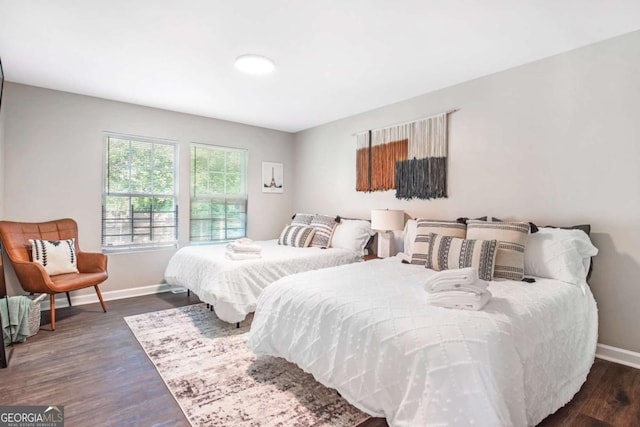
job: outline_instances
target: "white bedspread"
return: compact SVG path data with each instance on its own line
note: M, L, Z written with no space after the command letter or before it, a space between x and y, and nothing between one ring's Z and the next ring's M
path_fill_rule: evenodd
M172 257L165 271L165 279L168 284L185 287L196 293L201 300L212 305L218 317L227 322L234 323L242 321L247 314L254 311L257 299L265 287L282 277L296 273L356 262L362 259L360 255L343 249L334 248L322 249L314 247L310 248L300 248L278 245L276 240L255 242L262 247L261 258L257 259L236 261L225 258L225 245L190 246L182 248Z
M492 281L489 288L494 297L480 312L455 310L429 306L424 288L425 279L435 273L421 266L401 264L398 257L299 274L282 279L266 289L259 299L248 341L256 353L283 357L310 373L321 383L337 390L353 405L374 416L385 417L391 426L515 426L534 425L569 401L584 382L594 359L597 336L597 309L590 290L584 295L579 287L550 279L537 279L536 283Z

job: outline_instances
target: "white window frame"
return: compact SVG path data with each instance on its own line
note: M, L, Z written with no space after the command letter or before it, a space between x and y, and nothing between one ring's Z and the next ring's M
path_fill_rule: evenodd
M226 204L227 199L231 200L244 199L245 212L244 213L244 237L246 236L248 228L248 169L249 153L247 149L194 142L189 146L190 165L189 169L190 189L189 222L189 234L190 244L194 245L205 244L214 244L227 242L236 238L227 236L227 228L225 225L225 239L193 240L192 224L194 220L203 220L198 218L192 218L192 212L191 207L195 199L224 199ZM243 176L241 182L242 192L237 195L218 194L203 196L198 196L194 194L195 190L195 177L191 153L193 147L197 148L199 147L205 149L238 152L244 153L244 161L242 165L242 172Z
M103 159L102 196L101 239L102 252L109 253L142 251L178 247L178 236L179 224L178 220L179 170L179 144L177 141L124 134L112 132L104 132L103 141ZM108 151L110 137L129 140L130 142L139 142L171 146L174 154L173 159L173 194L147 193L131 191L127 192L110 192L107 187L108 183L109 160ZM123 197L146 197L173 198L174 204L175 226L174 240L170 241L139 243L132 242L128 244L112 245L105 245L106 216L106 198L110 196ZM131 173L131 154L130 152L129 172ZM132 240L135 233L132 227L131 234Z

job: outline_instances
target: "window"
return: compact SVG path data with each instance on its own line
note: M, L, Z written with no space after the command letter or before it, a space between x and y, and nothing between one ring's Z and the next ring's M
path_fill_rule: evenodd
M103 250L114 250L174 246L177 244L177 186L176 182L177 148L176 143L112 134L105 134L105 155L102 224L102 242Z
M246 236L247 204L247 151L245 150L197 144L191 144L191 194L190 217L190 242L213 242L239 238Z

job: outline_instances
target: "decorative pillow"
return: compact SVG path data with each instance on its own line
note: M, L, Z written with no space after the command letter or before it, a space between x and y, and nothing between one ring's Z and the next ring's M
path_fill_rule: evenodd
M425 266L436 271L472 267L477 271L478 277L483 280L491 280L493 273L497 250L497 240L470 240L430 233L429 238L429 248Z
M67 273L78 273L77 264L77 260L75 248L75 239L73 239L55 241L49 240L29 239L32 249L32 260L42 265L47 273L51 276Z
M416 227L416 236L414 240L413 250L411 256L411 264L424 265L428 255L430 234L436 234L464 239L466 235L466 225L455 221L446 221L436 220L418 219Z
M315 215L313 214L308 214L298 213L293 216L291 223L291 225L310 225Z
M297 247L308 247L312 240L316 230L312 227L301 225L286 225L278 240L278 245L283 245Z
M316 230L311 243L311 247L321 247L325 248L329 247L333 233L338 223L335 218L323 215L315 215L310 225L312 227Z
M478 240L498 240L496 257L493 277L509 279L518 281L523 279L524 275L524 255L527 238L529 234L530 226L528 222L487 222L483 221L469 220L467 223L467 238Z
M525 267L525 274L540 277L550 278L582 286L586 281L590 263L590 258L598 253L598 249L593 245L590 239L582 229L557 229L540 227L538 233L530 235L524 255Z
M353 220L343 219L335 228L331 242L331 247L346 249L364 255L365 248L371 236L375 235L375 233L371 228L371 223L366 220Z

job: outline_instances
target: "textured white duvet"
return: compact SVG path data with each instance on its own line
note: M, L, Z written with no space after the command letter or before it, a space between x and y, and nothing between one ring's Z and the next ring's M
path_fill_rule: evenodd
M278 245L276 240L255 242L262 247L262 258L249 260L233 261L225 257L225 245L190 246L182 248L172 257L165 271L165 279L168 284L185 287L196 293L201 300L212 305L218 317L227 322L234 323L242 321L247 314L254 311L257 299L263 290L274 281L291 274L356 262L362 259L360 255L347 250L335 248L321 249L316 247L308 248L300 248Z
M256 353L278 356L295 363L325 385L336 389L353 405L374 416L385 417L391 426L515 426L534 425L569 401L584 382L593 362L597 338L597 312L595 302L589 289L585 296L579 287L550 279L537 279L536 283L492 281L489 288L494 297L481 312L454 310L429 306L423 286L426 278L434 272L421 266L401 264L398 257L299 274L282 279L266 289L259 299L248 341Z

